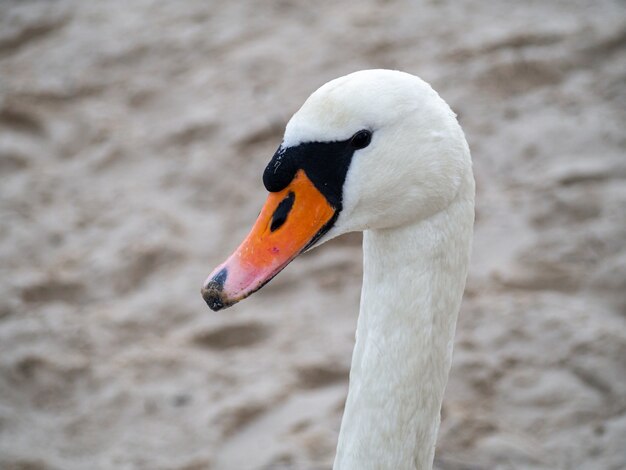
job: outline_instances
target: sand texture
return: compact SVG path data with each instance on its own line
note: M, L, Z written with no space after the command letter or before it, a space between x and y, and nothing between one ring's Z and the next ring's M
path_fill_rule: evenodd
M345 396L360 293L361 235L347 235L299 258L257 295L222 313L209 312L198 291L207 274L236 247L253 223L264 200L261 172L280 142L285 123L312 91L332 78L363 68L396 68L420 75L434 86L459 115L473 153L478 192L474 255L459 325L435 463L437 470L572 469L622 470L626 462L626 3L617 0L457 1L175 1L2 1L0 5L0 470L144 469L157 470L330 470Z

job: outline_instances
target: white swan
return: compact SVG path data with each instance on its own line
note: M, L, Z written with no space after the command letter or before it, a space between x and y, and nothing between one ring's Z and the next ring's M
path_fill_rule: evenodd
M229 306L259 289L301 252L317 243L351 231L364 231L364 277L348 395L335 459L334 470L432 469L443 394L450 367L454 333L467 273L474 218L474 185L469 148L453 112L429 85L417 77L397 71L369 70L350 74L327 83L311 95L287 125L283 142L265 170L263 183L271 193L251 233L227 261L215 269L202 288L203 297L214 311Z

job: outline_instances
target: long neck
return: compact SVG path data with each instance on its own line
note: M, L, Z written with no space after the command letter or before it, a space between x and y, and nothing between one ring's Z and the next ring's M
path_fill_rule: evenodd
M392 229L365 231L364 236L364 277L356 340L352 361L349 391L340 433L334 470L407 469L427 470L432 468L442 400L451 362L454 332L467 273L474 215L473 208L473 182L464 196L460 195L447 209L421 222Z

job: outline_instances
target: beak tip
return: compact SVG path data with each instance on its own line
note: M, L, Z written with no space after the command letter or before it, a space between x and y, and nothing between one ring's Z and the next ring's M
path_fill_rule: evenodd
M206 303L212 311L218 311L223 309L225 305L223 301L219 296L215 296L207 295L203 293L203 297Z
M227 275L227 270L224 268L208 282L202 287L201 292L203 298L212 311L219 311L233 304L227 301L223 296L224 285Z
M209 308L214 311L218 311L227 307L231 304L224 299L221 292L213 288L209 287L202 287L201 292L202 296Z

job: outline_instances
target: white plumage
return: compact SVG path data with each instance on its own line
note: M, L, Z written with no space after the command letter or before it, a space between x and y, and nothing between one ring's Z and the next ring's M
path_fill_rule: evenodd
M474 216L474 186L469 149L453 112L431 87L417 77L397 71L372 70L353 73L327 83L311 95L287 125L283 142L264 173L264 183L270 194L250 233L237 250L209 275L201 291L210 308L219 310L234 304L259 289L320 236L322 242L347 232L364 231L364 278L349 389L334 466L335 470L429 470L432 466L442 399L450 366L454 332L468 268Z
M329 82L313 93L287 125L283 144L289 146L312 140L328 141L345 139L361 128L373 129L373 143L353 159L344 186L344 208L335 224L323 241L350 231L364 230L364 278L348 397L342 422L334 470L413 469L426 470L432 467L442 399L450 367L454 333L468 268L474 218L474 182L469 151L463 132L449 107L429 85L417 77L397 71L369 70L354 73Z

